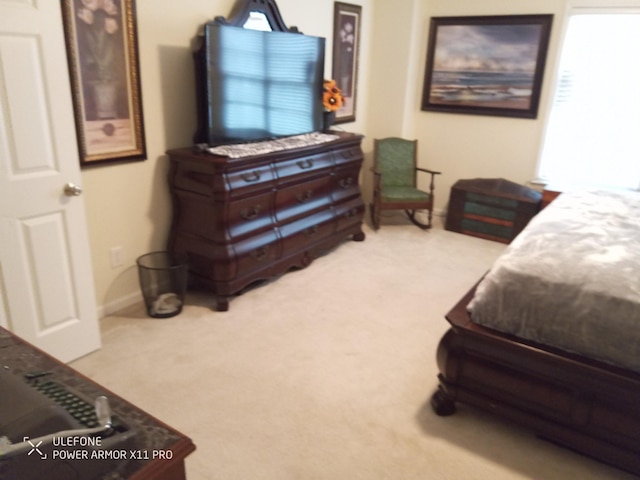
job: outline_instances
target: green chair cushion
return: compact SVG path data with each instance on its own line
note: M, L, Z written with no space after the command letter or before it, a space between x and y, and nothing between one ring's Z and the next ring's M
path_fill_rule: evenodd
M386 202L390 202L409 201L413 202L420 201L429 201L430 197L429 193L419 190L413 187L397 186L385 186L382 190L382 200Z
M382 173L382 183L383 187L390 186L415 186L415 143L413 142L398 138L390 138L378 141L377 148L376 168Z

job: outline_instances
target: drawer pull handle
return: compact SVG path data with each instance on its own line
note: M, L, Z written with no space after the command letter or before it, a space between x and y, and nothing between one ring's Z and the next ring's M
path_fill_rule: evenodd
M339 183L340 187L344 189L348 188L353 185L353 181L352 177L348 177L340 179Z
M242 218L248 220L250 220L256 218L259 214L261 210L261 206L259 205L255 205L249 209L247 208L243 209L240 213Z
M300 203L304 203L311 199L313 192L312 190L308 190L304 192L305 193L300 192L296 194L296 200Z
M261 261L265 259L267 256L269 248L268 246L263 246L259 248L250 252L250 256L257 261Z
M357 212L357 209L355 208L349 210L344 213L344 217L347 219L351 218L355 216Z
M311 159L307 159L305 160L301 160L297 162L297 164L300 168L301 169L308 169L313 167L313 162Z
M319 226L315 225L312 227L308 228L304 231L305 235L309 237L314 235L318 233L318 227Z
M260 172L256 170L250 173L252 174L244 173L240 176L245 182L250 183L260 180L261 176Z

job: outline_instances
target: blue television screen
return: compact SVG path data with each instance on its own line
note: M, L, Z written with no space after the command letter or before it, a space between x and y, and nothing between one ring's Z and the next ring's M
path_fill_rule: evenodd
M205 26L206 70L207 77L205 81L207 108L206 143L216 145L256 141L317 131L322 128L322 89L324 70L325 39L291 32L269 32L245 29L239 27L210 23Z

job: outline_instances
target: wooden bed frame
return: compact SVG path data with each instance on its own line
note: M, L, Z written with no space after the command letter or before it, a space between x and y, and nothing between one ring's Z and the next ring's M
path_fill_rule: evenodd
M636 373L519 339L472 323L466 307L476 291L474 286L446 316L452 326L440 341L437 353L439 372L439 386L431 401L432 408L440 416L455 414L456 402L467 403L496 413L524 425L541 437L640 476L640 375Z

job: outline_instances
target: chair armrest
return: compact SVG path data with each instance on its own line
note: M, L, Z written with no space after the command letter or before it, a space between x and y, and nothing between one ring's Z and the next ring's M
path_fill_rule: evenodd
M435 175L437 175L441 174L441 172L435 171L428 169L416 167L416 171L419 171L424 172L430 174L430 178L429 191L432 197L434 192L435 184Z
M435 171L428 169L416 167L416 171L417 170L428 173L433 175L437 175L441 174L441 172Z

